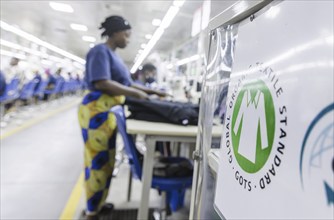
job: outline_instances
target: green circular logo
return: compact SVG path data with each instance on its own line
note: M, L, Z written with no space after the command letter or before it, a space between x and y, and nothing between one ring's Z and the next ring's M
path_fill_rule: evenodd
M234 154L239 165L245 172L254 173L260 170L265 164L269 157L273 145L275 129L275 110L273 100L270 92L267 86L262 80L258 80L258 81L244 85L237 97L233 111L231 133Z

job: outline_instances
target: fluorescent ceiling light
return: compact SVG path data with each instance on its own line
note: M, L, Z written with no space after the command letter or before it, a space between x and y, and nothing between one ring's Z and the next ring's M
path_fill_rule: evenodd
M14 49L23 51L37 56L42 56L44 55L40 52L26 47L23 47L17 44L1 39L0 40L0 45L1 45Z
M185 1L186 0L174 0L173 3L173 5L180 8L181 7L182 7Z
M82 64L85 64L85 60L68 52L61 49L53 45L41 40L38 38L21 30L6 23L2 21L0 21L0 27L5 30L11 32L28 40L46 48L59 54L68 58L76 61Z
M152 38L152 35L148 34L147 35L146 33L145 38L149 40L150 39Z
M22 54L16 53L15 53L8 51L0 49L0 54L4 56L15 57L21 59L26 59L26 56Z
M153 19L152 21L152 25L155 26L159 26L161 24L161 20L159 19Z
M73 13L74 11L72 7L70 6L72 5L56 2L49 2L49 6L53 9L57 11L65 12L69 13Z
M161 26L164 28L168 28L170 24L178 12L179 10L179 8L175 6L171 6L167 12L164 18L161 23Z
M140 65L149 53L153 47L160 38L164 32L164 29L160 27L154 32L153 36L149 42L148 43L144 50L138 58L135 63L132 67L130 71L131 73L135 73L135 72Z
M191 62L198 60L200 57L200 55L196 54L196 55L180 60L176 63L179 67L180 66L188 63Z
M95 37L87 36L82 36L82 40L89 42L95 42L96 40L96 38Z
M180 6L178 7L174 5L177 4L178 3L173 3L175 4L171 6L170 7L163 19L160 26L157 29L150 40L147 44L144 50L135 62L130 71L132 73L134 73L144 60L147 56L151 50L160 38L164 32L165 29L169 26L183 4Z
M20 50L22 47L20 45L7 41L6 41L2 39L0 39L0 44L4 46L10 47L11 48Z
M88 30L87 26L79 24L75 24L74 23L70 24L70 26L73 30L82 31L87 31Z
M169 64L165 67L168 69L171 69L175 66L173 64Z
M144 49L147 45L143 43L142 45L141 43L141 48L143 48Z
M91 48L92 48L96 45L94 43L90 43L89 46Z

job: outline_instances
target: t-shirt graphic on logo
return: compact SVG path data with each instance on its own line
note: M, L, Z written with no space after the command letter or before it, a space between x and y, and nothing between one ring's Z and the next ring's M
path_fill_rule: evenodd
M255 99L251 100L251 94L249 90L245 90L239 112L233 130L234 133L237 134L241 121L243 122L239 144L238 153L254 163L256 162L256 146L258 126L260 126L260 133L261 140L262 146L261 144L262 149L268 148L267 131L266 120L265 115L264 96L261 91L257 90L256 94Z
M264 166L268 159L273 146L275 131L275 108L272 96L270 91L266 84L261 80L256 80L256 81L243 85L238 93L233 110L231 124L231 136L234 155L238 163L243 170L249 173L255 173L261 169Z

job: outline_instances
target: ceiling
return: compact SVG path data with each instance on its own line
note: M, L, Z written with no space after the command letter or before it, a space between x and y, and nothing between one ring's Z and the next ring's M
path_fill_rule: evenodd
M118 51L128 65L131 66L141 44L149 42L145 37L146 34L153 34L157 27L152 25L152 20L155 18L162 19L171 5L173 1L170 0L160 1L151 0L147 1L137 1L139 0L126 1L59 1L71 5L74 10L73 14L55 11L49 6L49 1L40 0L38 1L17 1L1 0L1 20L11 25L17 26L23 30L43 40L71 53L83 58L89 49L89 43L82 40L81 37L85 35L93 36L97 39L97 43L105 41L100 36L101 32L98 28L103 20L107 17L114 14L123 16L129 21L132 27L132 34L129 45L126 49ZM193 15L198 8L204 3L200 0L187 0L169 27L164 33L156 45L153 50L161 53L165 53L191 38L191 31ZM211 1L211 18L217 15L236 1ZM82 24L88 26L88 32L83 32L75 31L70 28L70 23ZM1 29L1 38L6 38L4 31ZM18 43L17 39L7 39L7 41L12 41ZM9 38L13 38L11 34Z

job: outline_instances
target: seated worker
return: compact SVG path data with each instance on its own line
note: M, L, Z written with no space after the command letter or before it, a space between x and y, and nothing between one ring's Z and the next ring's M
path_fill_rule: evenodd
M26 81L26 77L22 67L20 64L20 59L16 57L12 57L8 66L3 69L3 73L5 74L6 79L6 83L9 84L14 78L19 80L19 84L18 88L21 89Z
M76 72L75 80L79 83L81 83L81 78L79 74L77 73Z
M65 81L65 78L62 76L61 71L62 73L62 68L58 68L55 74L56 79L60 79L61 81Z
M141 70L144 77L144 82L145 86L146 86L150 88L157 88L158 86L157 81L156 83L157 69L153 64L149 63L146 63L148 64L143 65L142 70Z
M67 73L68 77L68 81L70 81L74 80L74 79L71 72L69 72Z
M51 74L49 69L48 68L45 72L48 78L48 82L47 86L45 90L50 91L57 92L56 96L57 95L58 96L61 89L63 85L65 80L63 76L61 75L62 69L63 68L58 68L54 75ZM50 95L49 94L45 94L43 99L46 100L48 100ZM54 90L56 86L56 85L60 87L57 88L57 91ZM58 90L59 88L59 92Z
M145 82L142 71L138 69L134 74L131 74L131 77L134 83L145 86Z
M47 76L48 84L46 89L48 90L52 90L54 87L56 82L56 78L52 75L49 69L48 68L45 72Z
M38 70L34 70L34 73L35 75L33 79L35 83L36 81L36 84L34 90L35 91L38 89L40 84L42 80L42 77L39 71Z
M169 91L168 86L165 85L167 84L158 84L156 78L157 80L157 69L154 65L150 63L147 63L143 65L141 70L132 75L134 78L134 82L137 84L146 86L146 87L151 89L158 90L165 92L167 95L166 99L164 100L170 100L173 96L169 94L165 91ZM157 97L151 96L150 99L159 98Z
M116 119L113 113L109 112L112 106L123 104L126 96L134 97L140 99L148 99L148 94L156 94L160 96L165 96L166 94L161 92L152 90L143 86L137 85L132 82L129 71L123 61L115 52L117 48L125 48L129 42L131 31L131 27L128 21L119 16L110 16L100 25L103 30L102 37L107 37L107 41L92 48L88 53L86 57L86 61L85 80L89 90L79 107L78 117L85 146L84 150L85 178L85 189L87 202L86 213L86 220L99 219L99 215L108 210L112 209L112 205L105 203L108 193L112 176L115 161L116 129Z

